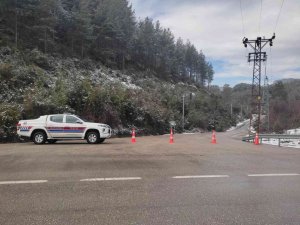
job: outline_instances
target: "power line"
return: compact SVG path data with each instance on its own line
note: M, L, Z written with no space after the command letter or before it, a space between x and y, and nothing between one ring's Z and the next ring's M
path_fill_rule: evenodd
M264 81L263 98L263 105L264 110L263 110L266 117L267 125L267 129L268 133L270 129L270 111L269 113L270 106L270 102L269 104L270 99L269 84L269 80L267 75L266 74L266 66L265 69L265 76Z
M242 21L242 27L243 35L245 38L245 30L244 21L242 7L242 0L240 0L240 9Z
M284 2L284 0L282 0L282 2L279 13L277 17L276 22L274 29L274 34L276 31L276 30L278 23L280 17Z
M273 67L272 69L273 63L272 50L271 45L270 47L270 51L269 49L270 53L270 75L273 75Z
M245 28L244 19L242 5L242 0L240 0L240 10L242 22L242 28L243 36L245 37L246 36L245 33ZM248 57L248 50L249 49L245 48L245 57Z
M261 1L260 13L259 20L259 27L258 34L260 35L261 28L261 24L262 12L262 0Z

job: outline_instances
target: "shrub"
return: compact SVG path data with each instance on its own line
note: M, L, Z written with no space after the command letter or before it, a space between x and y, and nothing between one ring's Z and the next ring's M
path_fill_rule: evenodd
M0 66L0 80L10 80L13 76L13 71L12 73L13 67L11 64L7 63L1 63Z
M21 117L20 111L21 111L19 106L6 104L1 104L0 107L0 142L14 141L18 140L16 130L16 124L19 120Z

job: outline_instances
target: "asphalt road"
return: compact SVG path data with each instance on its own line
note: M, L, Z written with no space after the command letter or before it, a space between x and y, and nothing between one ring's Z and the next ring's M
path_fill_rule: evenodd
M236 132L229 133L217 133L217 145L210 144L211 134L175 135L175 144L169 144L169 136L137 137L137 144L130 143L130 138L111 139L100 145L89 145L84 142L68 142L39 146L29 143L0 145L0 225L13 224L72 224L149 225L179 225L199 224L216 225L223 224L234 225L249 224L254 225L267 224L282 225L287 224L300 225L300 150L261 145L257 146L239 141Z

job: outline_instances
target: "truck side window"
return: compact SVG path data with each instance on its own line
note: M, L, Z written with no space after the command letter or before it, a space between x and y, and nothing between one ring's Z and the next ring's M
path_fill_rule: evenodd
M66 116L66 123L76 123L77 120L78 122L78 118L71 116Z
M63 115L57 115L53 116L50 116L50 121L58 123L63 123Z

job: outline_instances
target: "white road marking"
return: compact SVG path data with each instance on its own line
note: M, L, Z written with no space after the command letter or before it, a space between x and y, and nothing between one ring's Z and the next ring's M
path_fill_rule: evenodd
M87 179L82 179L79 181L103 181L106 179L104 178L91 178Z
M296 176L300 175L300 174L295 173L292 173L288 174L250 174L247 176L252 177L265 177L280 176Z
M95 181L117 181L136 180L140 180L143 178L139 177L112 177L110 178L93 178L83 179L79 180L82 182ZM178 179L182 179L211 178L228 178L231 176L227 175L190 175L188 176L174 176L171 178ZM17 181L0 181L0 185L15 184L29 184L46 183L49 181L47 180L21 180ZM289 173L285 174L248 174L248 177L267 177L286 176L300 176L300 174L296 173Z
M83 179L79 180L84 182L85 181L116 181L131 180L139 180L143 178L140 177L116 177L112 178L93 178Z
M191 176L173 176L172 178L177 179L181 179L196 178L227 178L230 176L228 175L193 175Z
M3 184L30 184L41 183L45 183L49 181L47 180L25 180L23 181L0 181L0 185Z
M104 179L108 181L115 180L139 180L143 178L139 177L118 177L120 178L116 177L118 178L106 178Z

